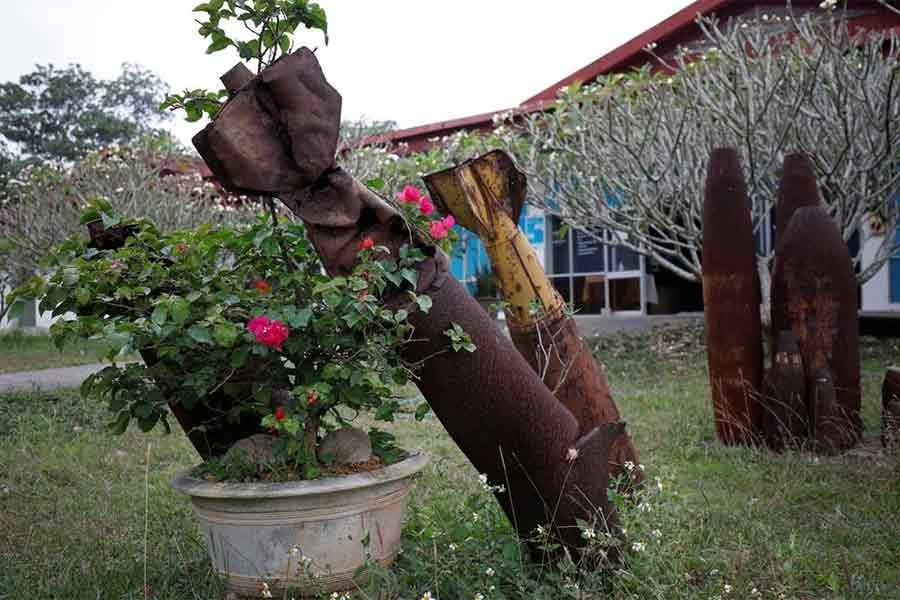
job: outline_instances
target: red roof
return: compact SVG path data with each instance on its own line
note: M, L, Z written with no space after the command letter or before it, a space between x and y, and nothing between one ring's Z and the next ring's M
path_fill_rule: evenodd
M361 145L384 143L406 143L409 151L425 150L432 142L428 141L462 130L486 130L492 127L494 117L505 112L526 113L543 110L554 101L559 90L576 82L589 82L602 75L628 71L642 66L653 59L644 49L653 44L657 55L665 55L699 38L702 34L696 23L697 15L714 15L723 19L736 16L761 7L784 8L787 0L697 0L633 39L529 98L516 107L399 130L362 139ZM850 7L877 9L880 14L863 16L852 20L860 26L875 29L900 27L900 16L890 12L876 0L849 0ZM817 8L822 0L792 0L793 9Z

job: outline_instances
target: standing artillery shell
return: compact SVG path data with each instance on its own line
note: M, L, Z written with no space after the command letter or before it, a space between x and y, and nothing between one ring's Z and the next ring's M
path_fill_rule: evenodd
M800 446L808 435L808 413L806 405L806 382L797 337L790 331L779 332L772 368L767 373L762 400L763 422L767 444L774 450L780 451L786 447Z
M752 443L762 415L756 392L762 384L763 364L760 313L760 293L749 201L737 153L733 148L715 149L710 158L706 184L703 221L703 286L710 379L717 436L725 444Z
M900 367L891 367L886 371L882 389L882 443L887 450L895 452L900 450Z
M792 216L797 209L809 206L816 206L820 204L817 185L812 163L808 155L800 153L786 155L784 160L781 180L779 185L776 205L775 232L775 247L777 247L785 232Z
M808 382L824 369L830 370L836 397L835 415L827 417L835 422L822 429L817 421L813 421L817 443L825 448L844 449L851 447L861 435L859 351L856 284L848 250L835 223L820 206L799 208L791 219L778 248L772 283L772 327L778 331L790 329L797 336ZM807 402L812 408L818 405L811 396Z

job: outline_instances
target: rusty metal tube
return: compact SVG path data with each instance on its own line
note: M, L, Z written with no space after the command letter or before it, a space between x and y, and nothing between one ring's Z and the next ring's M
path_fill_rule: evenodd
M424 180L438 208L454 216L459 224L477 235L485 247L507 308L507 325L513 342L520 353L564 406L575 416L584 433L598 426L620 421L620 416L603 373L579 334L575 321L567 312L565 302L547 277L534 250L517 224L524 203L526 187L525 177L515 166L511 158L503 151L493 151L452 168L427 175ZM624 474L634 483L639 483L643 478L636 449L626 433L619 437L610 452L609 461L610 476L617 477Z
M705 192L703 220L703 288L710 381L717 437L724 445L757 443L757 432L761 429L762 413L757 392L762 384L763 366L760 308L760 288L757 270L749 200L737 152L732 148L714 149L709 161Z

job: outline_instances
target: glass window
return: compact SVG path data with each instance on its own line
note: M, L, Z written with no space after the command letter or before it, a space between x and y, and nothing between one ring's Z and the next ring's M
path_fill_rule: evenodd
M605 272L604 248L604 244L596 238L579 230L573 230L573 251L574 273Z
M569 243L571 232L566 230L559 218L554 216L552 220L552 271L555 273L569 273ZM567 231L564 235L560 235L560 231Z
M624 279L614 279L609 281L609 288L611 311L641 310L641 282L640 278L626 278Z
M584 276L573 277L573 288L574 294L573 305L576 311L587 314L596 313L601 313L606 306L605 291L605 284L606 278L602 275L590 275Z
M640 259L638 254L631 249L620 247L610 247L610 270L614 272L640 270Z

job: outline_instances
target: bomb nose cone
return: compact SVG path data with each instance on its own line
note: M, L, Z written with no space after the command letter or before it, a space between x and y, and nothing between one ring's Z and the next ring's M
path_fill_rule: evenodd
M819 194L812 162L808 155L802 153L788 154L784 159L782 176L778 191L776 209L776 229L775 244L777 248L783 238L792 217L797 210L801 208L820 205Z

